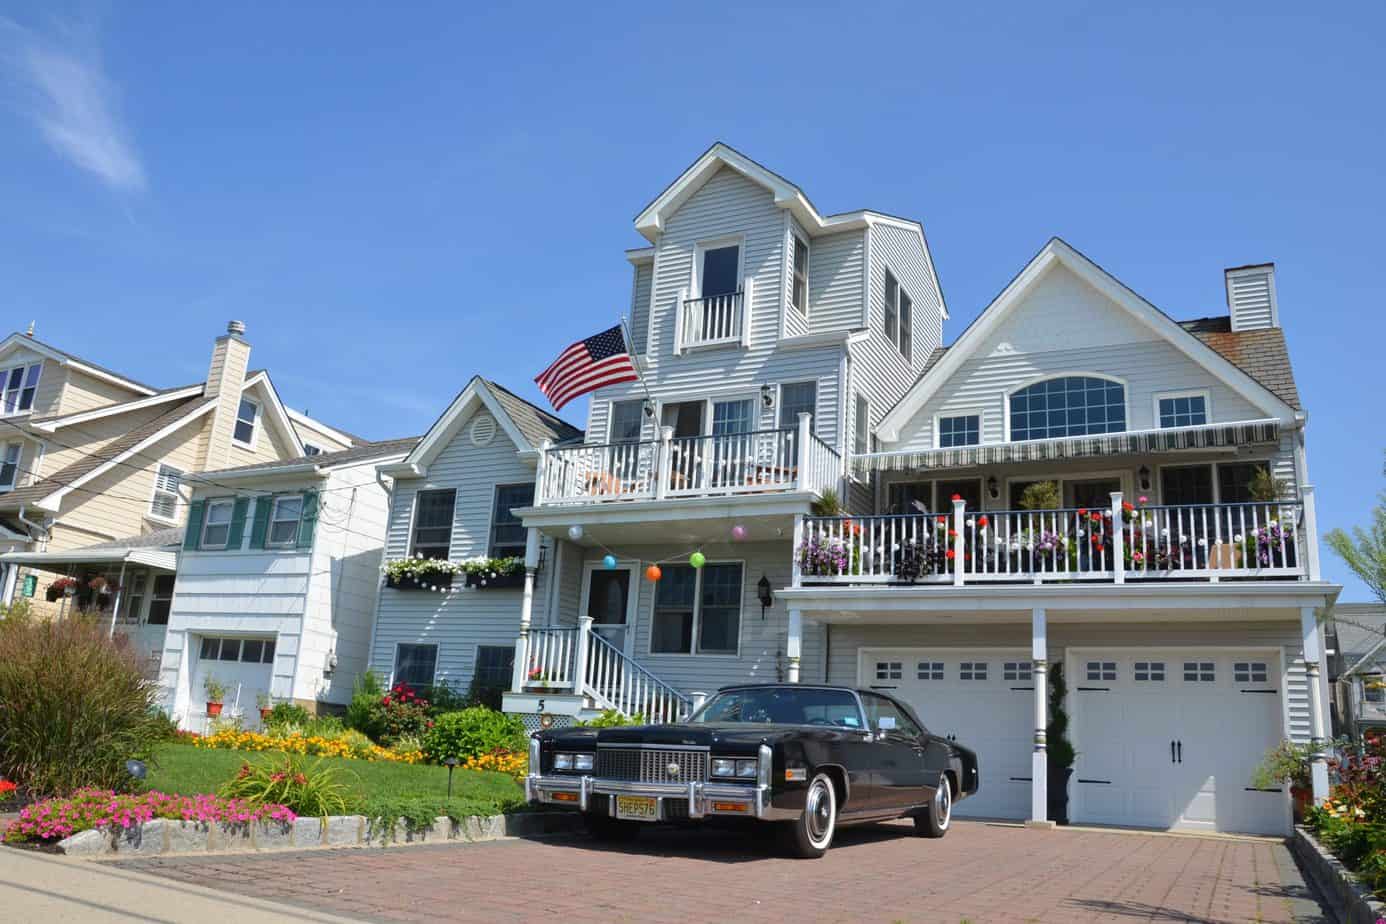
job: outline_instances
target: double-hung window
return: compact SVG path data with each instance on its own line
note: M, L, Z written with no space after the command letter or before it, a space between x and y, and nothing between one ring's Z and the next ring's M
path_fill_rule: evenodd
M401 643L397 647L394 675L393 680L394 684L403 684L414 692L419 693L433 685L436 673L437 651L437 644L407 644Z
M519 517L512 513L512 509L532 506L533 500L533 483L497 486L495 492L495 506L493 514L489 550L489 555L494 558L524 557L526 544L526 530Z
M456 495L455 489L425 490L417 492L415 503L415 515L410 554L414 558L445 559L449 557Z
M643 400L637 400L615 401L611 403L609 431L611 443L639 442L642 434Z
M807 412L811 415L816 414L816 405L817 383L813 381L789 383L780 385L779 404L779 428L790 429L797 427L799 414Z
M26 412L32 409L42 366L41 362L31 365L14 367L0 372L0 382L3 386L3 413L7 415Z
M808 284L809 262L809 245L802 239L795 234L793 253L793 273L791 295L791 303L801 314L808 315Z
M651 654L702 654L735 655L738 649L743 578L743 567L739 562L719 563L707 562L700 570L688 565L671 565L663 567L663 575L656 587L651 633Z
M869 438L870 427L869 414L869 402L865 396L858 394L855 398L854 433L853 451L859 455L866 454L870 451Z
M22 444L17 442L0 444L0 490L9 490L15 487L17 481Z
M899 311L899 338L898 343L899 351L907 362L912 362L912 300L902 288L900 292Z
M297 543L303 511L303 498L301 494L273 498L272 503L266 544L270 547L289 547Z
M150 515L159 519L171 521L175 519L180 498L179 493L183 472L170 466L161 464L158 468L156 475L153 494L150 506Z
M885 274L884 299L884 324L883 331L886 338L893 344L898 343L899 319L898 311L900 290L898 282L892 273L887 270Z
M229 540L234 504L231 499L224 500L210 500L206 502L201 540L198 546L203 549L225 549Z
M236 421L234 426L233 437L236 442L249 446L253 446L255 442L256 428L260 408L256 402L247 398L242 398L239 404Z

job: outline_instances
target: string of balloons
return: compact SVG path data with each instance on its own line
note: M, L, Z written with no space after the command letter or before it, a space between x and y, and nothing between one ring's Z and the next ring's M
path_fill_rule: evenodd
M677 555L653 561L644 568L644 575L647 580L653 583L662 579L663 573L659 565L672 563L682 558L683 552ZM598 541L593 542L606 553L602 559L602 565L607 570L614 570L620 562L615 550ZM687 554L687 563L696 570L702 568L706 563L706 557L700 549L695 549ZM569 527L567 532L569 539L576 543L581 542L586 534L583 526L575 525ZM732 526L730 534L733 541L743 541L747 536L747 530L743 525L737 524ZM646 563L637 556L632 556L642 564Z

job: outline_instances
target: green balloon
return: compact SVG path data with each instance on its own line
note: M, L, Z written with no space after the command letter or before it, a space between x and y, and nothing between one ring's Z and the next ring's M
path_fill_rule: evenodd
M700 569L704 566L706 559L702 552L694 551L689 558L689 564L696 569Z

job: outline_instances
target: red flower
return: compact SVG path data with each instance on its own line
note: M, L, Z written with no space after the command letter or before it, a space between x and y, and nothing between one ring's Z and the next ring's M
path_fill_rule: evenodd
M953 529L948 529L948 537L953 538L957 536L957 531Z
M956 558L956 553L954 549L951 548L946 551L946 559L952 560Z
M1127 502L1122 502L1122 508L1124 512L1129 513L1134 512L1134 507L1131 503Z
M1102 541L1102 537L1097 534L1092 534L1090 537L1091 544L1095 546L1100 545Z
M955 493L951 496L951 500L955 502L963 499L961 495L957 493Z
M937 522L940 524L946 524L948 519L949 518L943 515L937 516Z
M989 519L985 516L981 516L977 521L978 527L985 529L989 524Z
M1086 508L1081 508L1078 510L1078 514L1080 517L1085 516L1089 513Z

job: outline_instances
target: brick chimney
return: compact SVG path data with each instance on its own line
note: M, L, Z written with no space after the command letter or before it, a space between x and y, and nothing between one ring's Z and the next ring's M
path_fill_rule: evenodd
M241 321L233 320L227 325L227 333L215 340L204 392L204 397L217 399L217 405L210 414L211 425L202 466L202 470L214 470L230 466L230 447L246 374L251 347L244 339L245 326Z
M1231 318L1231 327L1233 331L1278 327L1278 308L1276 298L1275 267L1273 263L1269 263L1224 269L1227 304Z

